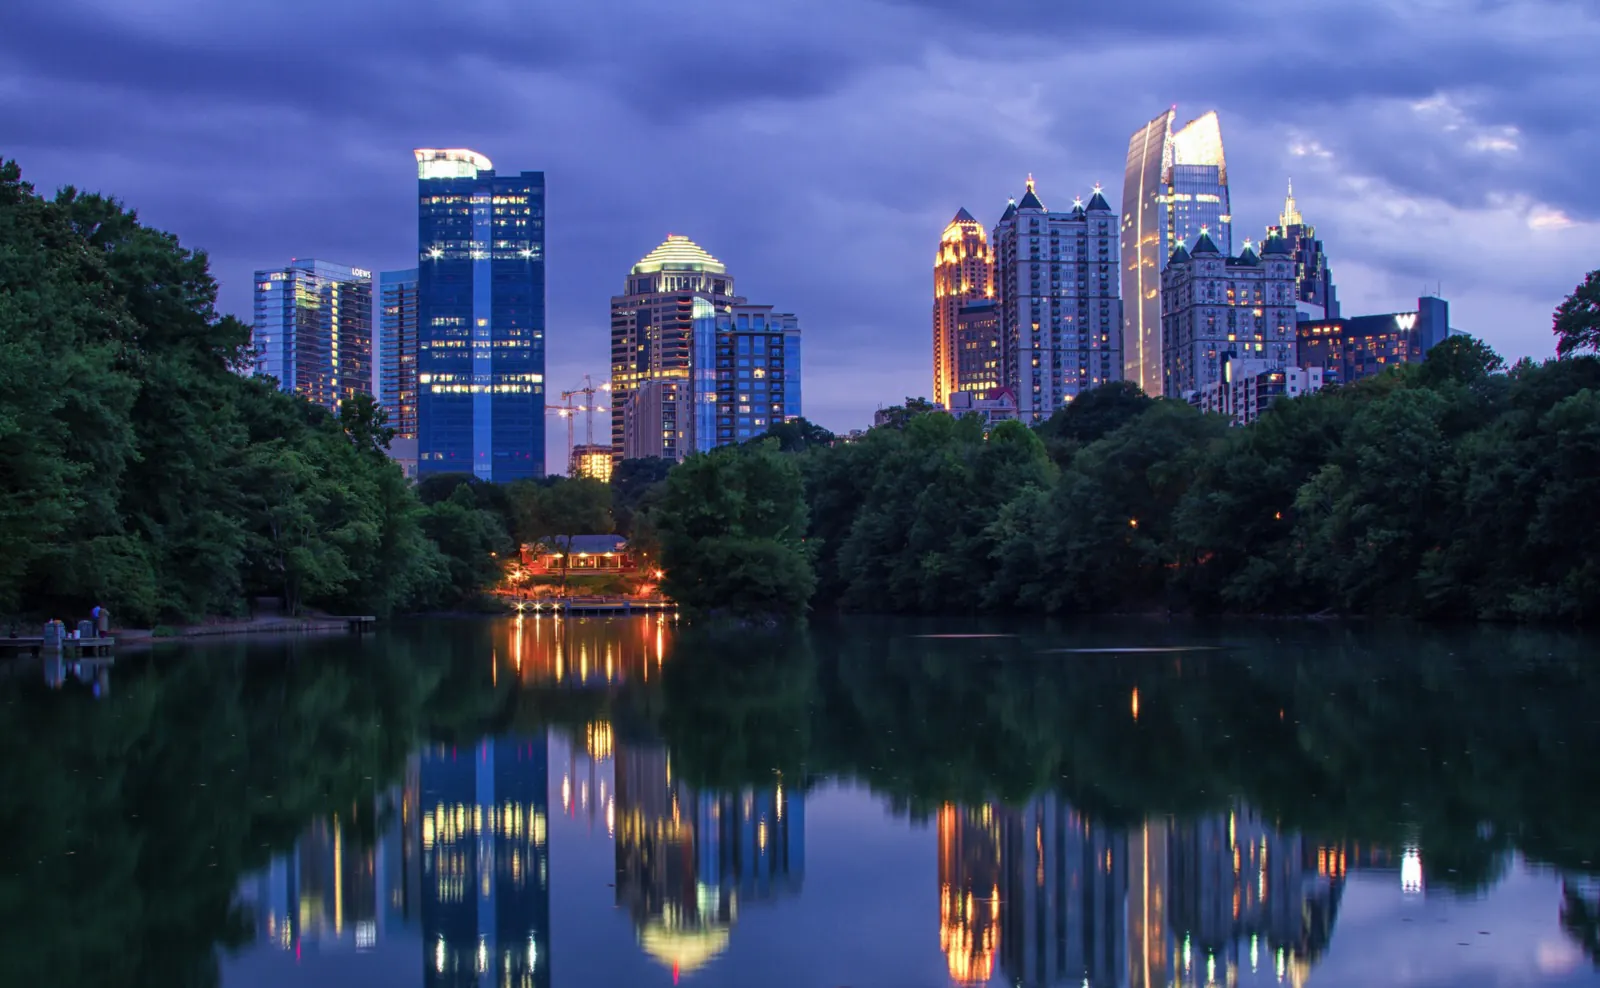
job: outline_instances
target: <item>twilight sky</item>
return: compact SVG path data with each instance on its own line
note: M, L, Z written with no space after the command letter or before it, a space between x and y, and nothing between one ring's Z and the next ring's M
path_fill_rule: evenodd
M989 226L1032 171L1046 206L1065 207L1098 180L1117 206L1129 133L1172 103L1181 122L1213 107L1222 115L1238 241L1275 221L1290 176L1303 212L1325 241L1346 314L1404 310L1438 284L1458 328L1481 336L1509 357L1551 355L1550 310L1600 259L1600 134L1593 105L1600 83L1600 6L1589 0L1154 0L1086 5L1053 0L473 0L6 0L0 20L0 147L42 191L67 183L120 196L151 222L210 252L226 310L249 319L251 271L310 256L379 270L413 265L416 239L414 146L474 147L506 172L544 169L548 184L548 383L553 392L607 369L609 296L620 290L628 267L671 232L689 235L729 265L743 295L799 313L806 336L805 405L808 416L836 430L868 425L873 408L930 391L931 262L941 228L962 205ZM551 419L552 466L566 431Z

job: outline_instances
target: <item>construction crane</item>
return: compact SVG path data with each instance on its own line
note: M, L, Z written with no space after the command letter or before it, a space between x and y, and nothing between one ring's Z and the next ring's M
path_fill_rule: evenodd
M609 411L609 405L602 408L593 402L597 393L611 391L611 382L593 383L591 375L583 375L582 386L561 392L562 404L547 404L546 410L555 412L567 421L568 433L568 463L571 470L575 440L575 420L578 412L584 412L586 416L585 446L593 447L593 417L596 410ZM584 397L584 404L574 404L573 399L580 395Z

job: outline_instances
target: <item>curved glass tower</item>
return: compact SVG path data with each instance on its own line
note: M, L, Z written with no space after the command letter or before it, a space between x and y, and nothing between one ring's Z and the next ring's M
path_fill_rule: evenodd
M1124 291L1123 326L1123 376L1154 396L1168 394L1163 372L1160 285L1167 259L1178 244L1192 241L1204 227L1223 255L1232 255L1231 210L1226 162L1217 114L1213 110L1173 131L1176 108L1170 108L1133 133L1130 140L1125 173L1120 241Z

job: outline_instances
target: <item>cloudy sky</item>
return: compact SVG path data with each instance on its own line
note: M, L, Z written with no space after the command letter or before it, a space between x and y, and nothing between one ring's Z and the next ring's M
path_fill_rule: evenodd
M1451 303L1452 322L1511 356L1551 354L1550 310L1600 259L1600 133L1593 103L1600 85L1600 5L1591 0L1141 0L1097 5L1051 0L374 0L5 0L0 26L0 148L44 191L67 183L115 194L212 256L226 310L248 317L251 271L309 256L377 269L411 266L416 244L414 146L467 146L487 154L502 171L545 170L548 183L548 379L553 390L606 370L609 296L621 289L627 268L670 232L690 235L731 267L743 295L799 313L806 333L806 412L836 430L867 424L874 407L929 392L931 261L941 228L961 205L989 225L1032 172L1046 205L1064 205L1099 181L1118 203L1129 133L1174 103L1182 121L1213 107L1221 112L1238 237L1255 235L1278 214L1287 178L1326 243L1347 314L1402 310L1435 285ZM552 450L564 442L564 429L552 421Z

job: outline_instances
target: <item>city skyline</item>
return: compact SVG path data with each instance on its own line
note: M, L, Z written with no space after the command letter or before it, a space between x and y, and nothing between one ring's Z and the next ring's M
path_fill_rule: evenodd
M1117 187L1129 133L1164 105L1215 109L1224 117L1237 236L1256 235L1279 214L1286 178L1330 251L1348 312L1394 311L1441 283L1462 328L1512 357L1551 353L1548 313L1600 248L1600 199L1576 166L1597 141L1592 127L1574 127L1595 68L1563 56L1600 40L1600 13L1570 5L1503 6L1499 30L1462 21L1443 31L1424 5L1353 4L1254 26L1240 58L1208 73L1182 55L1240 35L1237 11L1114 12L1091 22L1050 11L1027 17L958 4L842 4L827 17L782 7L740 14L738 35L686 79L679 94L648 83L670 43L638 63L620 58L621 36L598 39L574 11L555 7L524 24L504 25L476 7L458 12L447 32L419 31L353 3L333 18L371 41L323 60L313 40L304 85L285 86L279 39L249 31L242 11L220 10L186 22L180 38L158 29L177 4L147 4L151 17L97 15L94 3L21 3L0 46L14 67L8 148L43 191L68 183L115 194L214 259L225 311L249 318L249 275L293 256L322 256L380 271L411 267L409 147L461 145L552 176L552 203L549 382L560 388L605 365L605 325L594 301L614 292L615 273L664 229L679 230L715 248L770 297L814 299L807 416L838 430L863 425L874 406L928 389L927 245L960 204L981 214L1031 170L1046 188ZM422 100L396 81L434 64L441 41L505 82L493 94L441 76ZM620 30L683 40L687 27L640 7ZM756 81L742 67L804 35L786 73ZM243 133L270 120L281 152L262 157ZM209 75L215 83L178 112L169 98ZM57 50L67 37L88 67L70 78ZM235 38L226 73L208 70L219 37ZM1103 87L1105 73L1137 64L1130 86ZM1296 51L1296 66L1270 78L1284 50ZM1061 93L1098 93L1058 113ZM553 417L545 423L552 451L565 427Z

